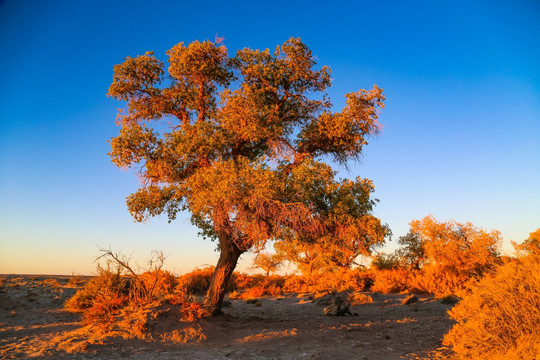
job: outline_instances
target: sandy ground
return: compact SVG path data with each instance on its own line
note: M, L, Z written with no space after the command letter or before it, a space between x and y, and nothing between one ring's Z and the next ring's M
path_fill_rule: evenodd
M169 345L112 337L101 339L92 339L81 329L80 315L63 311L63 302L75 292L77 288L67 286L68 277L32 276L4 276L5 282L0 292L0 358L81 359L371 359L448 359L449 350L442 348L441 340L452 324L446 313L450 306L429 297L420 295L416 303L408 305L401 304L407 294L389 294L367 293L374 302L351 307L351 311L359 316L323 316L324 306L310 299L309 295L288 295L281 298L260 298L260 305L248 304L243 300L233 300L224 309L226 316L199 321L206 338L202 343Z

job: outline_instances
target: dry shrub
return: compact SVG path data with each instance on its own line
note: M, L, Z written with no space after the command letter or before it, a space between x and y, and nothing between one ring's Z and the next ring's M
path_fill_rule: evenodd
M139 275L139 278L142 282L144 286L150 294L160 294L164 295L171 294L174 290L177 285L177 279L175 275L169 272L160 269L149 272L145 272Z
M73 288L77 288L85 284L87 280L83 277L79 275L72 275L68 280L66 286L66 287Z
M42 283L43 285L51 287L56 288L60 287L61 285L57 279L52 278L48 278L42 281Z
M317 293L333 291L335 292L366 291L370 288L373 282L373 277L372 273L360 270L344 269L340 269L336 271L324 273L316 273L311 275L305 275L301 276L295 275L287 277L284 286L284 291L290 293Z
M233 291L244 290L254 286L255 282L259 281L258 276L254 276L246 274L247 273L234 272L231 277L229 286L232 292Z
M447 296L454 295L459 297L463 297L470 293L470 289L476 284L477 280L475 276L456 271L449 268L442 268L428 265L423 267L420 271L414 271L410 279L410 288L416 291L428 293L438 298L443 298Z
M249 299L255 299L264 296L269 296L278 297L283 295L283 289L285 282L285 278L281 276L277 275L267 276L258 275L254 275L251 282L252 286L248 288L241 292L236 292L236 294L231 294L230 297L232 298Z
M179 277L178 280L178 288L184 292L190 295L205 295L210 285L211 279L215 269L215 267L211 266L207 266L202 268L197 268L194 270Z
M470 295L466 297L448 313L457 323L444 338L444 344L452 346L460 359L540 359L540 271L540 254L532 254L500 266L495 274L487 276L479 282Z
M241 292L235 290L230 293L229 294L229 298L233 300L238 299L240 299L242 294Z
M406 291L410 289L411 277L411 272L403 269L396 269L392 270L379 270L374 273L374 282L371 288L371 291L385 293L391 293L402 292Z
M104 268L98 267L98 275L94 276L69 299L65 302L65 309L75 312L82 312L91 308L96 304L99 309L103 306L98 304L102 302L108 303L109 298L114 303L118 303L118 298L124 301L128 299L130 278L122 275L119 271L114 271L109 268Z
M241 293L239 298L242 299L249 300L253 300L257 299L265 294L265 290L262 286L257 286L252 288L248 289Z
M174 342L197 341L204 337L200 329L193 325L180 325L184 323L193 323L202 316L201 304L194 301L183 292L179 291L176 277L168 271L162 270L164 256L155 256L149 263L151 267L148 271L138 274L130 267L126 259L114 254L107 260L106 267L98 266L98 275L93 277L82 286L65 304L66 309L82 313L84 324L91 325L92 332L100 334L116 333L127 338L135 337L146 340L172 341Z

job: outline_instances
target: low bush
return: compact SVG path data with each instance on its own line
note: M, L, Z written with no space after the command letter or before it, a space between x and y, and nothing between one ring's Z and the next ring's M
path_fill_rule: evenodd
M385 293L390 293L403 292L411 289L411 272L404 269L395 269L393 270L380 270L374 272L374 281L370 291Z
M251 281L245 281L244 284L252 285L242 289L238 288L240 290L232 292L229 296L233 299L252 299L264 296L269 296L278 297L283 295L283 289L285 282L285 278L278 275L267 276L259 275L251 275ZM243 277L247 277L244 273Z
M341 269L333 272L319 273L315 273L311 275L293 275L286 278L284 285L284 292L291 293L315 293L333 291L337 292L354 291L368 291L373 283L373 273L367 271L347 269Z
M411 291L428 293L437 298L442 298L453 295L459 297L463 297L470 293L471 289L477 282L477 278L472 275L468 275L461 272L457 272L450 268L444 268L427 265L420 270L411 272L409 287Z
M200 304L189 297L185 292L179 291L177 280L173 274L162 269L163 257L157 256L158 262L150 261L151 266L149 270L140 274L135 273L130 267L126 259L113 254L108 260L105 267L98 266L98 274L87 281L64 305L67 310L82 313L83 322L100 333L117 332L122 336L127 337L178 342L183 339L200 340L204 335L194 326L184 326L180 329L178 323L183 322L190 323L201 317L203 312ZM162 324L176 324L169 329L163 328ZM157 320L166 317L171 319L163 322Z
M179 277L178 278L178 288L184 292L189 295L204 295L208 290L215 267L211 266L207 266L202 268L197 268L194 270Z
M522 359L527 360L540 359L540 271L540 254L533 253L500 266L495 274L488 275L474 287L471 294L466 297L448 313L458 323L444 336L444 343L451 346L460 359Z
M77 288L85 284L87 280L83 277L79 275L74 275L70 276L66 284L66 287L73 288Z

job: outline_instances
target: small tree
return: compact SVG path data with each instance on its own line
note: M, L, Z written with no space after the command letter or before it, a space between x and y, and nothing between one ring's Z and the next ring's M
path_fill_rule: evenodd
M190 211L192 223L200 228L202 236L218 241L220 255L204 304L208 314L219 314L227 284L241 254L250 249L262 249L268 239L314 241L327 236L329 240L362 233L365 219L381 228L376 234L384 234L381 223L370 214L374 203L369 197L373 189L368 180L335 180L336 173L324 160L332 159L341 165L360 157L368 136L379 133L378 110L383 107L384 96L378 86L346 95L346 105L341 112L334 112L325 89L330 86L330 70L325 66L318 69L311 51L298 39L292 38L273 51L242 49L231 59L224 45L196 41L187 46L180 43L167 52L169 63L166 77L164 64L150 52L135 58L127 57L123 63L115 66L113 81L108 93L113 98L127 102L127 108L119 113L117 122L121 133L111 140L111 160L121 168L139 168L141 188L127 199L128 209L137 221L143 221L149 217L165 213L173 221L179 211ZM383 242L384 235L367 239L370 243ZM347 193L347 202L335 201L335 197ZM358 240L361 244L367 237L359 236Z
M282 257L276 254L270 254L263 252L259 252L255 257L253 263L255 268L259 268L263 270L268 277L271 272L275 272L281 267L282 263Z
M425 255L424 242L418 233L416 233L409 231L406 235L399 237L398 243L402 246L396 252L396 256L400 259L401 263L411 269L419 270L423 264Z
M523 243L519 244L513 243L514 246L518 254L531 255L537 254L536 256L540 257L540 227L537 230L529 234L529 238L524 241Z
M420 259L424 264L465 274L480 277L486 270L493 269L498 263L498 250L501 240L500 233L494 230L489 232L476 227L470 223L459 223L453 220L446 222L440 222L430 215L421 220L413 220L410 224L411 228L407 242L409 249L415 250L411 259Z

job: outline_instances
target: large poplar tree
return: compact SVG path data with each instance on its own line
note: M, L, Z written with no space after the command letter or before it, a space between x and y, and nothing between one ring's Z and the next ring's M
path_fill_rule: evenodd
M298 39L292 38L273 51L241 49L231 59L224 45L195 41L187 46L180 43L168 51L168 68L150 52L135 58L128 57L114 68L114 77L108 93L111 97L126 102L126 108L120 111L117 118L121 134L111 139L111 160L120 168L137 168L142 186L126 199L129 210L137 222L164 213L172 220L182 211L187 211L203 236L217 241L220 255L204 305L209 315L219 314L228 281L241 254L251 249L262 249L267 240L316 242L320 239L360 239L365 248L384 241L386 229L371 213L375 202L370 197L374 185L367 179L339 180L327 160L343 165L360 157L368 136L379 133L378 112L383 106L384 95L378 87L347 94L345 108L335 113L325 91L330 85L330 70L326 66L318 68L310 50Z

